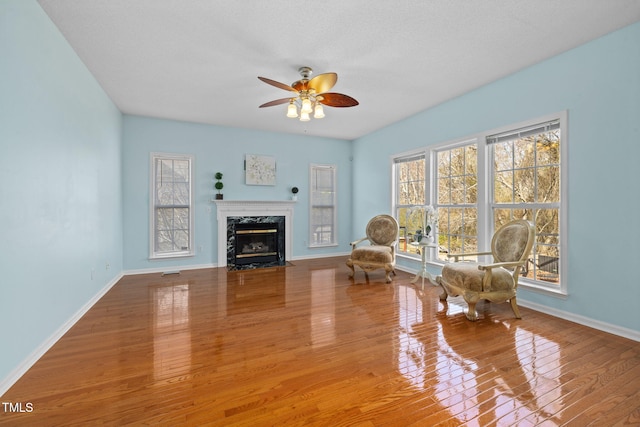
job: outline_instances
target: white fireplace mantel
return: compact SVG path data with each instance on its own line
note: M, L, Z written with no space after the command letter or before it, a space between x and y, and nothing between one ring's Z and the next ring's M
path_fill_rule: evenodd
M285 261L291 260L293 214L296 201L271 201L235 200L231 201L223 200L214 200L217 207L217 219L218 225L217 229L218 251L218 267L223 267L227 265L227 218L237 216L285 216Z

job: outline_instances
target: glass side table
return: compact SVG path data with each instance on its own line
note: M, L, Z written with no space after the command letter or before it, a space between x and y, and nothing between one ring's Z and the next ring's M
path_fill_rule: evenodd
M434 242L424 242L410 242L410 245L417 248L421 254L421 269L412 280L411 283L417 283L420 278L422 278L422 288L424 289L425 278L433 284L436 285L435 278L432 274L428 272L426 268L427 258L427 252L429 248L436 248L438 245Z

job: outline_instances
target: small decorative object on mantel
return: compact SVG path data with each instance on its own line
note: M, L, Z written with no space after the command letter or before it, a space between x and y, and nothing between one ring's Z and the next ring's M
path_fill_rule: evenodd
M295 187L295 186L291 188L292 196L291 195L291 200L296 201L297 199L297 194L299 191L298 187Z
M438 221L437 210L431 205L424 205L420 206L415 206L411 208L411 215L412 217L414 212L419 212L420 217L419 218L421 228L416 231L414 238L416 242L428 243L432 243L434 240L435 228Z
M214 185L216 189L218 192L216 195L216 200L223 200L223 195L221 192L224 186L221 180L223 176L224 175L220 172L216 172L214 176L216 180L216 182Z

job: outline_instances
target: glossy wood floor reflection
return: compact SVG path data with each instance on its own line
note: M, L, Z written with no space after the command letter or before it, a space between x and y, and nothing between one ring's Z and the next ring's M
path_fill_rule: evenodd
M159 274L127 276L117 284L0 399L4 402L32 403L34 411L23 413L0 412L0 425L216 425L269 426L273 425L366 426L475 426L640 425L640 344L522 308L523 320L514 319L509 304L477 304L481 320L469 323L462 312L464 304L455 300L445 305L438 300L439 289L427 284L424 291L410 283L411 276L400 271L392 284L385 284L383 271L370 273L368 282L361 271L349 281L343 257L294 262L294 266L235 272L218 269L190 271L163 277Z

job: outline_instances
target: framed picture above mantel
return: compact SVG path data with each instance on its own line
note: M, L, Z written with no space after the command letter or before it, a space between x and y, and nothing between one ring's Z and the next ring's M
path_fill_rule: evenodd
M262 155L246 154L244 163L245 169L245 179L246 185L257 185L276 186L276 162L275 157L271 156Z

